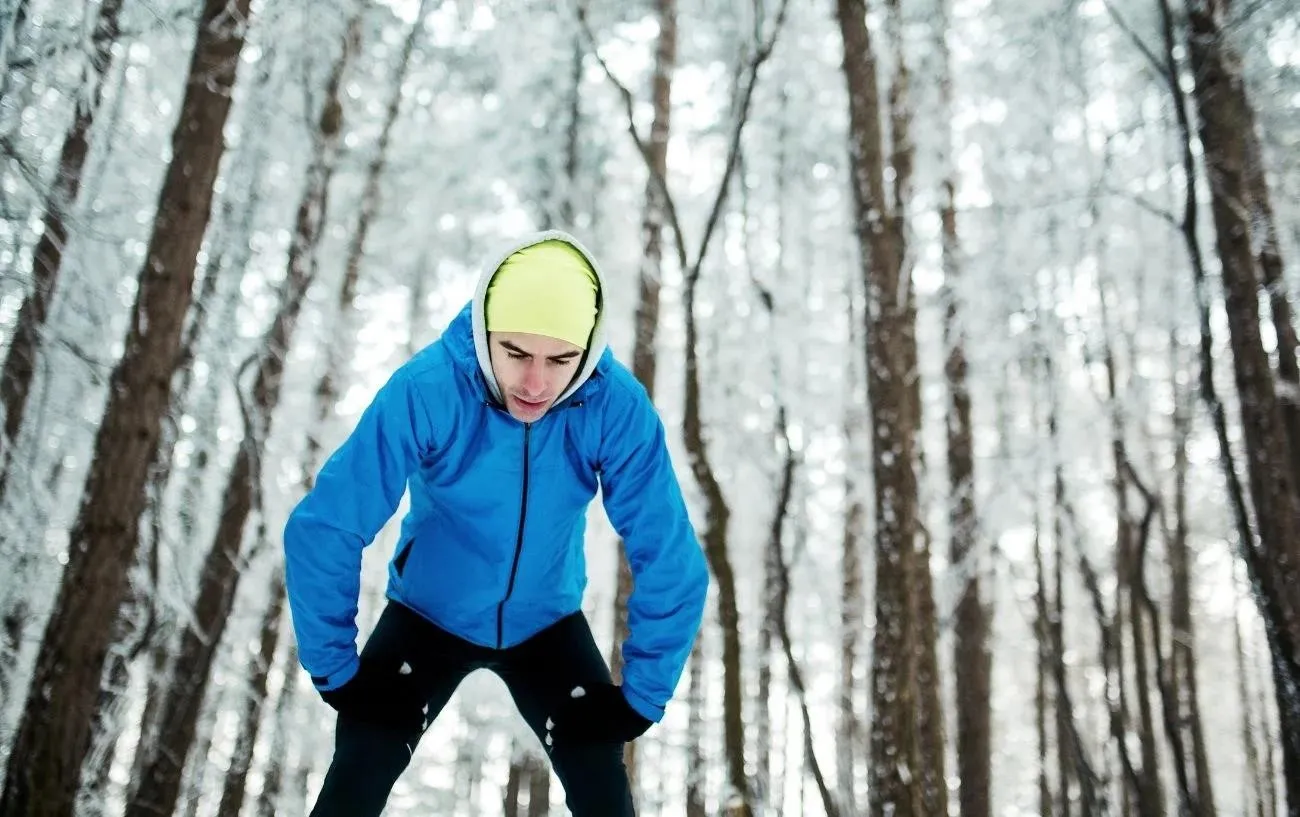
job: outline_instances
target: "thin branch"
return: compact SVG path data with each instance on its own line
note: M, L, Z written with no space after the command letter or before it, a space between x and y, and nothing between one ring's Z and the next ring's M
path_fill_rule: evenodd
M720 219L740 149L741 136L749 114L758 72L771 55L787 16L789 0L782 0L768 38L761 43L748 65L728 149L723 172L715 199L711 208L694 262L688 258L685 239L674 200L667 186L667 180L655 170L649 156L648 146L635 125L635 102L632 93L616 76L606 61L601 57L596 39L588 21L586 1L577 3L577 18L596 58L606 75L619 92L624 104L629 133L632 137L647 166L657 191L661 195L675 240L678 262L689 282L698 276L713 233Z
M1157 76L1163 76L1164 72L1163 63L1148 46L1145 42L1127 22L1109 0L1102 0L1104 7L1117 25L1146 59Z
M684 271L688 266L683 231L679 221L674 200L669 191L664 177L655 171L648 144L637 128L635 120L635 100L633 95L600 54L596 38L588 20L587 3L583 0L577 4L577 21L590 46L590 50L600 65L609 80L619 93L624 104L628 132L650 172L652 182L662 199L671 228L674 234L679 266Z
M1120 198L1137 206L1143 210L1167 223L1172 227L1178 230L1182 230L1182 221L1171 212L1139 194L1106 185L1100 188L1102 192Z

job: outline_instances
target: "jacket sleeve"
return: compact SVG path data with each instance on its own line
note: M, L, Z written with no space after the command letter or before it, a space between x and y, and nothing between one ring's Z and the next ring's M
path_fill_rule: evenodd
M408 477L431 452L433 435L429 414L407 366L395 372L364 412L351 435L320 469L313 487L291 512L284 530L287 593L301 661L319 690L334 689L351 679L359 665L356 645L362 552L392 516L404 493Z
M603 436L600 475L605 512L624 542L635 586L628 603L629 636L623 645L623 692L634 709L652 721L660 720L680 678L702 620L709 580L705 558L688 516L687 509L671 463L661 420L643 389L636 383L628 387L630 405L608 406Z

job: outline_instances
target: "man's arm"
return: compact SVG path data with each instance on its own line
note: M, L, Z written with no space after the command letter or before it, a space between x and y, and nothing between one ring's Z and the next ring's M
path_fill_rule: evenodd
M394 513L405 490L407 478L431 451L433 434L429 413L406 366L402 368L386 383L363 414L349 438L323 465L312 489L292 511L284 530L287 593L298 643L300 661L321 691L336 689L354 676L358 667L356 618L359 595L362 551Z
M625 544L635 588L628 602L629 637L623 646L623 692L629 703L639 714L653 721L659 721L683 671L702 619L709 579L706 561L692 526L668 452L662 423L644 390L634 381L625 386L615 381L610 387L627 389L607 412L603 438L600 476L605 511Z

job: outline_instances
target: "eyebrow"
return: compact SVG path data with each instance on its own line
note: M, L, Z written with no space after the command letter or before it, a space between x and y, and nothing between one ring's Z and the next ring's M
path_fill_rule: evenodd
M514 353L533 358L533 354L521 348L509 341L503 340L498 342L502 347ZM581 351L569 351L557 355L549 356L548 359L555 362L566 362L580 355Z

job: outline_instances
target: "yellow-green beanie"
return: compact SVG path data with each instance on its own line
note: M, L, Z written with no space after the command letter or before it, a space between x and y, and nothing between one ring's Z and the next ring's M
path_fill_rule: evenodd
M490 332L523 332L561 339L586 350L596 317L598 284L594 271L582 253L568 243L557 240L548 240L525 248L509 256L496 271L487 289L485 307L486 330Z

